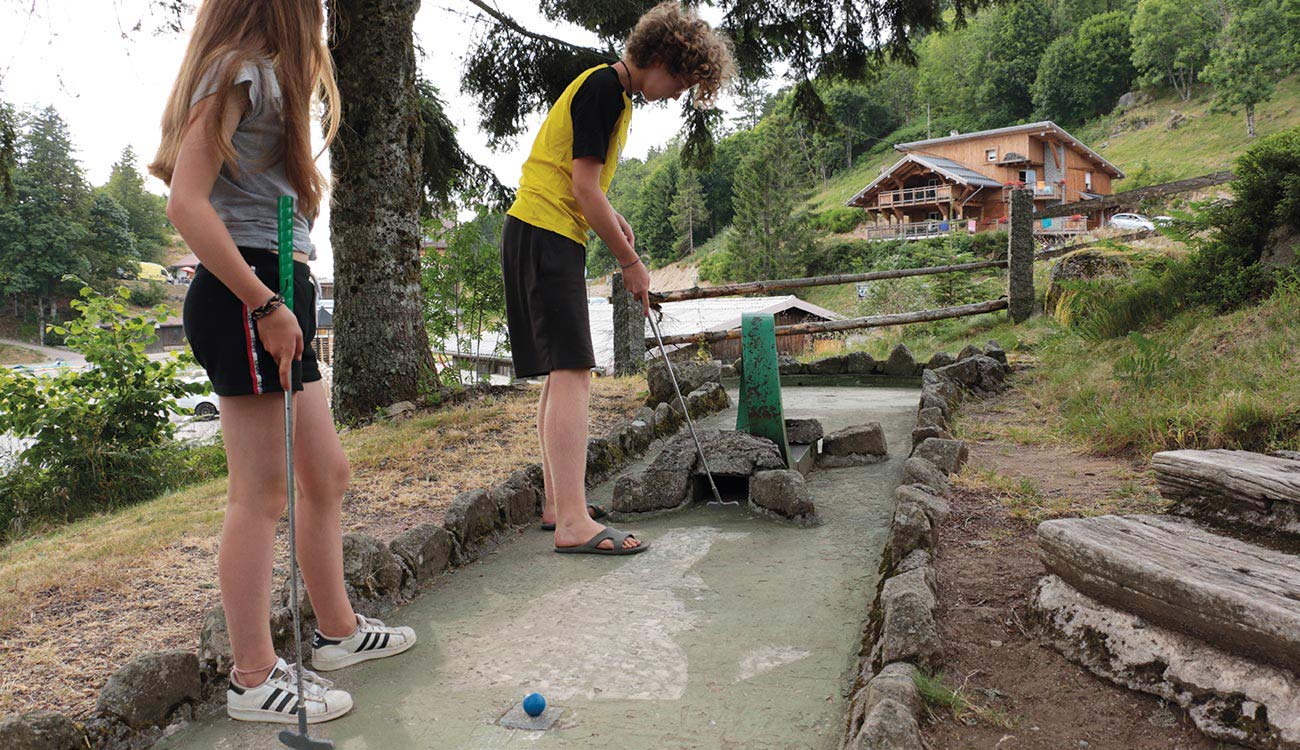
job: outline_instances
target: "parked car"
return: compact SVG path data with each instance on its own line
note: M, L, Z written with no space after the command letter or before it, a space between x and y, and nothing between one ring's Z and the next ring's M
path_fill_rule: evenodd
M217 396L213 393L205 375L184 378L187 383L201 383L208 386L205 393L197 394L189 394L176 400L179 413L190 414L202 419L209 419L217 417L219 413Z
M1141 214L1131 213L1119 213L1111 217L1108 223L1108 226L1119 229L1132 230L1155 230L1155 225L1151 220Z

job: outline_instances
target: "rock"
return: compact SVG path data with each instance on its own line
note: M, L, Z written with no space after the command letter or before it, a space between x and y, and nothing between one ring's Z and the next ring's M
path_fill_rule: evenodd
M687 396L686 400L689 413L694 417L704 415L727 408L730 404L729 397L724 387L719 383L709 382L690 392Z
M401 533L390 542L389 549L402 561L418 580L424 581L439 575L449 567L453 554L453 539L446 529L432 524L422 524Z
M666 437L674 434L683 423L679 414L671 408L667 402L658 404L655 408L655 417L654 424L656 437Z
M984 353L988 357L998 362L1005 367L1008 365L1008 359L1005 351L999 343L993 339L987 342Z
M587 445L586 482L589 487L601 481L608 476L615 467L622 463L622 451L616 446L612 446L607 439L598 437L589 437Z
M845 370L846 360L845 356L833 356L811 362L806 365L806 370L807 374L826 375L842 374Z
M1121 109L1129 109L1137 106L1138 96L1137 92L1130 91L1123 94L1118 100L1116 106Z
M964 441L936 438L927 438L917 446L913 456L930 461L941 470L948 474L958 473L968 460L968 449Z
M635 419L629 424L630 444L632 454L638 455L642 453L650 446L653 441L655 436L653 427L651 423L639 419Z
M1093 249L1083 249L1068 254L1056 260L1051 266L1045 300L1045 309L1050 313L1057 313L1064 291L1063 282L1109 278L1127 278L1131 272L1131 264L1124 256Z
M958 362L977 356L981 356L985 353L979 347L973 344L969 344L961 350L957 356L957 360Z
M612 509L620 513L637 513L671 509L676 507L685 501L687 482L681 481L680 494L668 488L658 488L664 491L657 492L652 496L646 492L646 486L642 474L622 474L615 479L612 496Z
M539 513L541 505L541 499L544 499L545 491L544 467L539 463L532 463L525 466L523 470L535 492L539 499Z
M227 676L233 666L233 654L230 642L228 629L223 608L219 605L206 611L202 623L197 657L201 668L206 672L217 675Z
M835 456L864 455L883 456L887 454L886 440L881 423L872 421L861 425L847 427L825 436L822 445L823 454Z
M907 484L914 484L929 488L936 494L947 495L951 489L950 483L945 473L931 461L922 457L913 456L905 461L903 467L903 482Z
M802 474L792 470L779 469L758 471L749 481L749 500L753 504L791 520L810 521L815 518L815 509L813 501Z
M416 407L414 403L410 401L400 401L383 408L383 416L390 418L415 411Z
M654 408L647 406L642 406L637 409L633 416L633 420L639 420L645 422L653 427L655 415L655 411Z
M921 716L924 705L915 681L918 671L914 665L904 662L892 662L883 667L877 674L868 681L863 701L867 708L868 714L875 705L884 700L893 700L904 706L912 717Z
M743 375L743 358L737 358L731 363L734 370L736 376L739 377Z
M721 369L719 363L672 362L672 368L682 394L687 394L708 382L720 383ZM677 397L665 363L662 357L658 357L646 367L646 374L649 391L647 405L676 401Z
M785 424L787 439L790 444L805 445L814 445L823 437L824 433L821 422L816 419L786 419Z
M529 524L536 518L538 505L536 493L524 472L516 470L505 481L489 489L489 497L496 508L499 519L504 519L504 524L516 526Z
M720 370L720 377L725 378L733 378L737 376L735 368L729 364L722 364Z
M897 661L910 661L919 665L933 668L939 665L943 655L933 611L938 604L921 571L911 571L888 578L882 588L881 605L883 616L880 639L877 644L877 658L872 662L887 663Z
M1161 495L1176 502L1173 512L1218 525L1249 527L1266 534L1300 535L1300 461L1285 455L1268 456L1250 451L1220 450L1179 450L1154 453L1151 463Z
M845 356L844 371L846 373L867 375L875 373L879 370L881 365L869 354L865 352L858 351L852 352Z
M7 750L84 750L88 745L71 720L57 713L48 711L39 711L6 717L0 724L0 748Z
M961 403L962 393L959 385L955 380L940 374L953 368L963 366L959 363L934 370L927 370L922 373L922 408L938 407L946 417L954 407ZM938 398L939 403L931 405L924 404L926 393L931 394ZM972 374L977 377L978 370L974 369Z
M940 351L934 354L926 365L926 369L936 369L953 364L957 361L957 358L948 353Z
M976 364L978 389L985 395L1001 392L1005 387L1005 379L1008 368L1004 363L987 356L980 355L972 358Z
M899 502L910 501L918 503L924 511L932 526L937 527L947 521L951 514L951 507L946 500L929 492L923 487L916 485L901 485L895 491L895 496Z
M896 575L917 570L921 570L928 587L937 599L938 593L938 584L937 573L933 565L933 557L928 549L915 549L898 562L893 573Z
M914 357L909 348L903 344L898 344L891 352L882 369L884 374L899 377L911 377L917 375L918 367Z
M198 657L192 652L183 650L171 650L137 656L110 676L98 699L96 707L97 712L117 717L133 729L143 729L150 726L165 726L177 708L187 704L196 704L202 699Z
M1183 126L1188 121L1188 117L1182 113L1171 109L1171 114L1165 123L1165 128L1168 130L1175 130Z
M354 532L343 535L342 544L344 582L357 597L365 599L379 599L399 591L403 576L402 568L395 555L385 545L369 535Z
M892 522L889 539L890 551L890 559L896 563L903 559L914 550L934 547L937 542L937 532L931 523L923 507L918 503L908 500L897 502Z
M982 354L968 356L951 365L931 371L937 377L968 390L978 387L979 383L979 371L976 361L976 357Z
M762 469L785 469L785 463L776 445L768 439L733 430L698 430L697 434L711 472L716 475L742 476L747 477ZM688 434L674 439L682 451L695 449L694 443ZM694 474L704 475L704 466L695 463Z
M673 509L689 501L692 475L704 475L703 467L699 465L694 441L689 434L682 434L668 441L660 452L641 473L619 476L614 485L613 509L619 512L632 513ZM734 431L701 430L697 433L711 470L717 476L738 476L749 477L757 471L767 469L784 469L785 465L775 444L769 440Z
M954 439L953 435L943 428L936 426L927 426L913 429L911 434L912 444L914 447L929 438L937 438L949 440Z
M937 408L927 408L918 410L917 427L926 427L933 426L948 429L948 424L942 410Z
M1108 606L1080 593L1052 574L1041 580L1030 601L1046 640L1072 661L1082 665L1095 674L1127 688L1149 693L1183 707L1201 732L1214 739L1255 748L1300 748L1300 684L1294 674L1266 661L1255 661L1219 650L1205 642L1146 621L1132 614Z
M856 737L847 746L847 750L922 750L923 746L918 724L906 706L892 699L884 699L875 704L865 717L862 728Z
M499 517L495 504L484 489L477 489L461 493L454 498L445 515L443 526L454 537L462 552L469 552L469 548L475 546L483 539L492 534L499 524Z
M807 367L792 356L781 353L778 357L778 367L779 375L786 375L805 374L807 371Z

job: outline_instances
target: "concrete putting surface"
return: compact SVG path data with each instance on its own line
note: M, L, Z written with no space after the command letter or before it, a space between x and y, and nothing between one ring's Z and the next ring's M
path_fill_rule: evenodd
M552 535L530 528L486 558L444 577L386 620L415 627L421 642L405 655L361 665L327 675L353 694L356 708L345 718L313 727L312 734L332 738L340 750L540 748L704 748L829 750L837 746L860 638L892 512L892 497L910 442L918 391L904 388L803 387L784 390L786 417L818 417L829 431L870 421L881 422L890 447L889 461L869 466L815 470L807 479L824 525L803 529L763 519L744 508L698 506L625 526L653 543L651 551L630 558L554 555ZM234 723L220 709L158 744L170 750L258 750L278 747L275 725ZM543 693L556 718L545 731L507 728L499 723L529 692ZM733 408L699 421L700 428L734 429L736 414ZM609 504L612 480L589 492L589 501ZM658 452L655 445L636 468Z

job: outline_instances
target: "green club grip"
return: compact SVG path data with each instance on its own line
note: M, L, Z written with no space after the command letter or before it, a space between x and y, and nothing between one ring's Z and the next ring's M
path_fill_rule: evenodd
M291 312L294 308L293 263L293 228L294 197L286 195L281 195L278 201L278 260L279 264L280 292L285 304Z

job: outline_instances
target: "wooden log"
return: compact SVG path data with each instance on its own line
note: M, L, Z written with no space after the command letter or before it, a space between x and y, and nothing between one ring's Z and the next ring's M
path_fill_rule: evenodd
M819 333L907 324L975 315L1005 309L1009 306L1006 297L995 300L959 306L907 313L863 317L836 321L822 321L778 326L775 330L778 337L785 335ZM734 328L726 330L674 335L663 337L663 344L706 343L739 338L742 329ZM647 337L647 347L656 347L657 343L653 337Z
M1235 177L1231 171L1222 171L1196 177L1136 189L1096 199L1047 206L1035 212L1032 218L1037 219L1084 214L1109 208L1134 206L1147 199L1197 190L1232 181Z
M1008 264L1006 260L993 260L943 266L866 272L855 274L846 274L738 283L704 288L700 287L662 292L649 292L650 303L658 303L707 298L752 294L791 289L928 275L957 272L965 272L993 268L1005 268Z
M1151 460L1161 494L1177 503L1176 512L1209 521L1232 524L1246 524L1262 530L1300 535L1300 461L1244 451L1224 450L1181 450L1156 453Z
M1213 533L1195 523L1174 517L1138 515L1064 519L1044 522L1038 526L1037 537L1044 566L1078 590L1102 602L1140 616L1162 626L1199 637L1223 649L1300 672L1300 558Z

